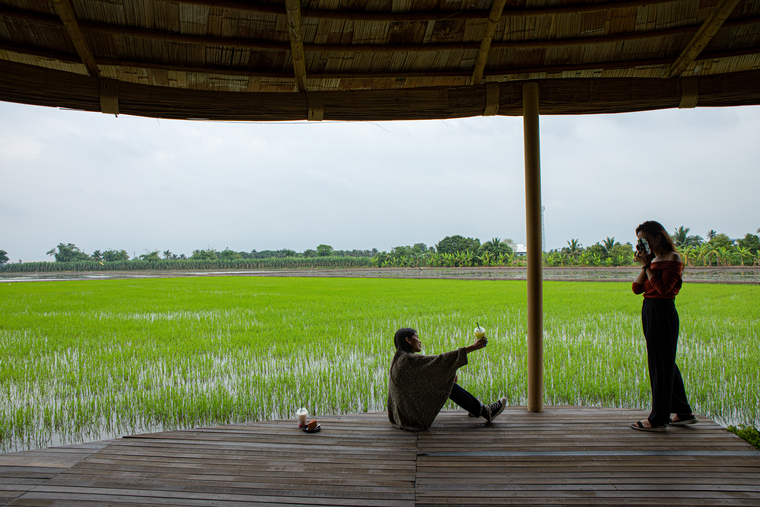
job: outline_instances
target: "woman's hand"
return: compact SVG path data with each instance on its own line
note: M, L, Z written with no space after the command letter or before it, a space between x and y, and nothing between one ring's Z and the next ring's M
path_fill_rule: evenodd
M635 261L642 265L646 265L648 264L645 252L642 250L638 250L637 248L635 256Z
M486 337L485 336L482 338L478 338L473 344L468 347L466 347L466 352L469 353L473 351L478 350L483 348L487 345L488 341Z

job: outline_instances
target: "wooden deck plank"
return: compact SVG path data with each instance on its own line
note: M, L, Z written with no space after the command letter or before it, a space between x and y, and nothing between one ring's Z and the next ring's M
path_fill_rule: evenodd
M697 426L672 428L663 434L633 432L627 425L648 415L643 411L586 407L547 407L543 414L529 414L524 407L509 407L493 424L486 424L459 411L443 411L429 431L414 433L392 428L385 413L319 416L324 431L309 436L297 429L294 421L271 421L137 435L82 449L52 449L0 456L0 505L114 505L119 506L172 505L339 506L344 507L450 505L648 505L731 506L760 505L760 452L713 422L703 418Z
M430 432L422 433L418 442L417 505L468 505L476 498L479 505L611 505L639 504L658 505L745 505L760 504L760 452L709 420L704 420L692 427L672 427L665 433L633 432L628 427L630 422L647 417L645 412L602 410L583 408L549 407L544 414L529 414L524 411L507 410L490 427L498 431L470 431L462 415L454 412L442 414Z
M0 506L7 505L37 487L46 484L56 476L81 462L91 455L107 446L112 440L106 440L77 445L56 447L46 449L13 453L0 454Z
M240 502L253 503L260 502L279 503L283 505L298 504L356 506L368 507L373 506L403 507L413 505L413 500L403 501L389 499L337 498L324 498L311 495L295 496L245 494L185 491L170 491L134 488L69 487L65 486L40 486L33 492L28 493L25 497L30 498L74 498L78 495L91 496L99 496L106 502L112 502L111 498L128 498L132 500L146 498L156 505L179 503L183 505L203 505L195 502L206 502L206 505L214 505L209 502Z

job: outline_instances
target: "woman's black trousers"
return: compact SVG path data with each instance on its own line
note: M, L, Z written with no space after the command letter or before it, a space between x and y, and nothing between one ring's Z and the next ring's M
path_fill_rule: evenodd
M652 426L660 426L668 424L671 413L680 414L691 414L691 409L687 399L681 374L675 362L679 328L679 318L675 305L674 299L660 299L644 298L642 310L642 323L647 345L648 364L652 393L652 410L648 419Z
M482 405L480 401L462 387L455 383L453 387L449 398L455 403L467 411L474 416L477 417L481 416Z

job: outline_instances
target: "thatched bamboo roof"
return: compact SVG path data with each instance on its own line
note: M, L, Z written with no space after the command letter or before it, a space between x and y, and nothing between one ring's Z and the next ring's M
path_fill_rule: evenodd
M678 107L760 104L760 0L639 0L627 1L557 0L311 0L265 0L260 2L215 0L0 0L0 100L105 112L169 118L200 118L234 120L278 120L307 119L369 120L461 117L488 114L515 115L522 113L522 82L539 82L541 114L578 114L619 112Z

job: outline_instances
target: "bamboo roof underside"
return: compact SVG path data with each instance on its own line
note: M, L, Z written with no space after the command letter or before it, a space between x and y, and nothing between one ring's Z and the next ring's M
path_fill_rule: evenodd
M682 107L760 105L760 0L454 0L260 0L0 0L0 100L41 105L153 117L251 121L264 120L391 120L522 114L522 83L538 82L541 114L595 114Z

